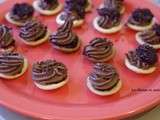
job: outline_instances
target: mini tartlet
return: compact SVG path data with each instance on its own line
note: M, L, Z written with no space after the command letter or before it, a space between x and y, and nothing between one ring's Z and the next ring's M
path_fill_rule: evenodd
M70 53L77 51L80 47L81 42L78 36L72 31L73 21L72 19L68 18L63 25L62 25L58 28L56 32L53 33L50 37L50 41L52 44L52 45L54 48L63 52Z
M89 42L89 44L84 47L83 54L85 56L90 60L93 62L104 62L108 61L113 58L116 52L115 48L113 47L113 43L109 40L105 38L94 38L93 40Z
M57 60L47 60L45 61L37 62L33 64L32 73L32 78L33 80L35 85L39 88L43 90L51 90L59 88L65 85L68 81L68 74L66 66L63 63L59 62L55 61Z
M27 69L28 68L28 64L27 59L20 54L16 52L6 52L8 53L4 53L0 54L0 78L9 79L14 79L19 77L23 75Z
M49 31L47 27L48 26L43 25L40 21L36 20L29 20L31 21L27 21L20 29L19 37L20 37L25 44L32 46L36 46L45 42L49 39L50 32Z
M148 74L153 73L156 69L156 65L158 61L158 57L155 49L151 47L148 45L139 45L141 46L137 46L139 47L135 49L137 50L131 51L130 51L126 54L125 63L126 67L131 70L137 73L142 74Z
M104 1L100 6L100 8L105 8L103 7L109 8L113 8L117 9L120 13L121 14L122 14L126 11L125 10L124 0L104 0Z
M136 31L143 31L149 29L153 28L152 27L155 23L155 19L153 13L147 8L138 8L134 10L129 18L128 23L127 22L128 27Z
M15 50L15 41L13 37L11 28L10 28L5 25L0 25L0 53L7 52L11 52Z
M96 30L102 33L106 34L110 34L115 33L121 30L123 26L121 23L121 16L118 10L117 9L107 8L99 8L101 9L97 9L98 13L98 17L95 18L93 22L93 25Z
M97 63L96 65L95 63L93 70L89 75L87 79L87 86L91 92L97 95L104 96L112 95L116 93L120 90L122 86L122 82L119 77L119 75L116 70L112 65L104 63Z
M160 47L160 25L159 24L155 24L151 29L140 32L139 31L136 35L136 39L137 41L140 45L147 44L151 46L156 49L159 49Z
M74 27L78 27L82 25L84 22L85 14L85 10L84 6L79 5L76 0L66 0L65 3L64 7L64 11L59 14L56 19L57 24L62 25L63 25L65 21L67 18L71 18L74 19L73 24Z
M8 22L18 26L20 26L24 25L25 22L32 19L34 12L34 8L30 5L27 3L18 3L16 4L12 7L12 8L5 16L5 17Z
M36 0L33 2L33 6L37 12L38 11L40 14L45 15L49 15L47 16L51 15L54 15L58 13L62 10L63 6L58 0Z

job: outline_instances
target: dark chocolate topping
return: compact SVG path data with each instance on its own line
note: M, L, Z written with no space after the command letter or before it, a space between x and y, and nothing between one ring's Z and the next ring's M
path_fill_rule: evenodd
M98 22L99 26L103 27L104 28L109 28L119 25L121 20L121 16L118 10L114 9L102 8L97 10L100 17L99 18Z
M119 77L118 73L117 73L115 68L112 65L104 63L98 63L94 65L94 69L93 70L90 74L89 76L89 80L91 83L91 84L94 88L95 89L102 91L110 90L111 89L115 87L119 81L120 80Z
M21 27L19 36L25 40L29 42L30 41L36 41L41 39L46 35L47 31L47 26L43 25L40 21L32 20L27 22L26 22L24 26Z
M35 82L40 84L43 85L55 84L63 81L66 80L67 76L68 76L67 74L67 70L66 66L62 63L58 62L54 60L48 60L44 61L38 62L33 65L32 74L32 78Z
M142 26L150 24L152 21L154 16L150 10L146 8L142 9L139 8L137 9L134 11L133 11L132 15L129 19L129 23L136 25L141 25Z
M153 26L153 30L156 32L157 36L159 36L160 38L160 24L156 24Z
M40 7L45 10L53 10L54 9L59 5L58 0L40 0Z
M153 66L157 63L158 59L158 57L156 53L156 50L153 48L147 45L140 45L135 51L131 51L126 55L128 60L129 60L130 64L131 64L139 68L143 69L147 69Z
M124 5L124 0L104 0L104 7L109 8L117 9L120 13Z
M27 20L32 18L34 11L33 7L27 3L18 3L14 5L11 11L11 15L12 19L19 21L25 22Z
M146 43L151 45L155 45L160 44L160 25L156 24L155 24L152 29L144 31L139 33L139 36L141 39L142 40Z
M84 6L83 6L79 4L78 4L76 0L66 0L65 2L64 13L61 17L62 20L65 20L69 17L71 17L75 19L75 20L84 19L85 15L85 10Z
M136 50L136 52L142 62L144 62L148 64L155 64L158 60L157 54L155 49L151 47L148 45L140 45Z
M14 75L18 74L22 71L24 63L24 59L23 56L19 55L21 54L15 53L4 53L0 55L0 73L7 75Z
M72 19L68 18L63 25L58 28L57 32L53 33L50 37L50 41L54 44L58 46L66 47L64 46L69 45L73 43L73 41L74 41L79 38L77 36L74 32L73 34L72 29L73 23Z
M111 41L104 38L96 38L92 40L89 44L90 45L87 45L84 49L83 54L88 57L94 59L95 61L97 60L101 60L105 59L110 56L113 52L113 43Z
M0 48L5 49L6 49L12 46L15 46L15 40L14 40L12 35L11 28L8 28L8 27L4 25L0 25Z

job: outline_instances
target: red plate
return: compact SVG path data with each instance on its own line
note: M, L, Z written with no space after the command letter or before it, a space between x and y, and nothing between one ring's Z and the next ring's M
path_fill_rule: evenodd
M158 65L158 69L151 75L139 75L132 72L125 67L124 62L125 53L129 50L134 49L138 45L135 40L135 32L132 31L125 27L119 33L112 35L103 35L95 31L92 26L92 21L96 14L96 7L100 4L101 0L93 0L94 5L94 9L92 13L87 14L86 19L86 23L82 27L75 30L82 40L83 44L81 50L75 53L71 54L64 54L52 48L50 43L46 43L36 47L29 47L23 44L18 37L18 29L12 25L15 37L17 43L18 51L23 54L28 58L30 64L29 69L23 76L16 80L0 80L0 104L8 107L16 111L32 117L44 119L68 119L72 120L81 119L88 119L92 120L97 119L119 119L128 117L145 111L159 104L160 100L160 78L159 74L160 70L160 65ZM104 97L100 97L93 94L87 89L86 84L86 78L91 69L93 64L88 61L84 58L82 54L83 46L87 44L93 37L104 37L111 38L115 45L117 49L117 55L111 63L114 64L119 72L121 80L123 81L123 86L120 92L112 96ZM67 65L69 72L70 80L68 84L62 88L54 91L42 91L35 87L32 81L31 74L31 69L32 63L36 61L49 59L49 58L58 60L62 62ZM135 0L126 0L126 11L124 17L124 21L125 23L130 12L136 7L146 7L151 9L159 21L160 17L159 12L159 8L155 6L151 3L146 0L140 0L136 3ZM54 31L58 28L55 21L55 17L51 17L39 16L37 12L35 16L36 17L44 22L44 24L47 24L50 30ZM1 16L5 14L12 6L15 3L22 0L8 0L6 3L0 6L1 10L0 11ZM2 18L1 17L0 22L12 26ZM144 91L137 92L132 89L138 89L139 88ZM29 0L24 0L22 1L31 1Z

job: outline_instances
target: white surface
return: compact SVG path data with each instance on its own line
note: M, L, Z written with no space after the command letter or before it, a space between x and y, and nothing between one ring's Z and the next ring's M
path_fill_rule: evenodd
M23 116L17 113L15 113L5 108L1 107L0 108L0 120L33 120L33 119L26 117ZM133 119L136 120L160 120L160 108L157 108L152 111L144 115L144 116L137 119ZM1 3L6 0L0 0L0 4ZM160 0L156 0L154 1L160 2Z

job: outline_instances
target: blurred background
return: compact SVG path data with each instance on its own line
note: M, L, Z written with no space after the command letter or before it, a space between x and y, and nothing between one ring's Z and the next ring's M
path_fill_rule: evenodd
M33 119L19 114L12 111L8 109L1 106L0 107L0 120L33 120ZM140 116L142 117L131 118L133 119L126 119L129 120L160 120L160 106L158 106L152 110L151 111L146 113L143 115ZM151 1L158 5L160 5L160 0L153 0ZM0 4L1 4L6 1L4 0L0 0Z

